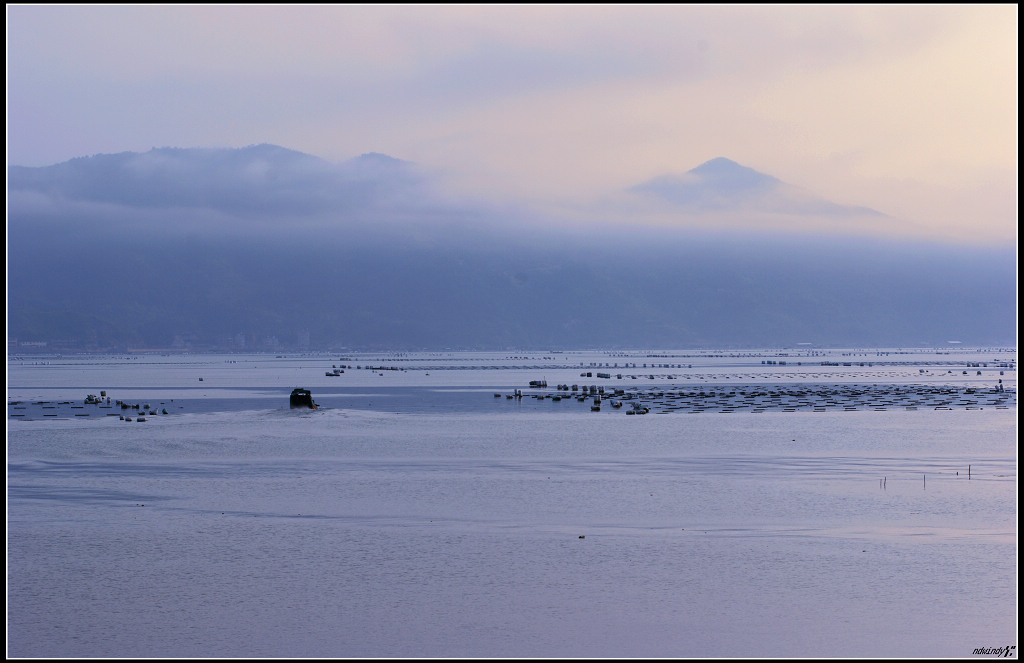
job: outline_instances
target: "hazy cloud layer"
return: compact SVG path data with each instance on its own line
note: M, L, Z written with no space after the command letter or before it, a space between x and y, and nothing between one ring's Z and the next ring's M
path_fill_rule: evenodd
M544 211L599 208L605 195L724 156L841 205L865 206L906 222L918 236L963 241L1016 242L1017 12L1016 5L786 6L365 6L8 6L8 163L38 167L89 154L145 151L160 146L240 147L269 141L338 163L377 151L436 169L447 192Z
M361 237L416 233L435 242L507 241L513 229L522 242L556 230L569 238L627 229L636 237L674 230L743 230L756 233L805 232L817 235L912 237L904 222L867 208L836 204L773 177L719 156L680 175L667 174L605 196L601 204L541 213L529 205L499 207L479 200L444 195L428 169L381 154L365 154L338 164L278 146L263 144L237 149L157 148L144 152L82 157L51 166L37 168L13 166L8 169L8 212L16 228L30 217L59 227L76 218L104 228L159 230L163 233L197 232L203 235L269 235L292 231L355 232Z
M783 345L807 341L820 345L929 345L946 336L978 344L1009 344L1015 335L1015 248L984 249L872 238L861 225L867 219L888 220L878 212L834 204L728 159L714 159L678 176L663 176L613 196L619 217L649 219L662 212L675 223L643 228L623 223L581 223L569 217L538 218L531 209L494 206L440 195L433 177L411 163L371 153L338 164L277 146L262 144L239 149L159 149L84 157L41 168L8 168L8 334L17 341L46 342L70 350L131 348L256 349L296 348L301 337L317 348L681 347ZM804 220L802 232L779 233L779 226Z

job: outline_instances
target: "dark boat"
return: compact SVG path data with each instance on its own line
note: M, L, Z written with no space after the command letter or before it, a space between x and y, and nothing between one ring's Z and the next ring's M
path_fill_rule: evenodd
M290 408L300 408L317 409L318 405L312 399L311 393L308 389L294 388L290 396Z

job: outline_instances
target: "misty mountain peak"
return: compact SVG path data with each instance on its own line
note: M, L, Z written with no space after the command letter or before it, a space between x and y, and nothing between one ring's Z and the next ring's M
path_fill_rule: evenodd
M672 204L696 211L720 210L747 205L774 192L782 183L776 179L723 157L719 157L704 163L681 175L669 174L654 178L633 188L637 192L654 196Z
M303 215L315 213L339 213L372 205L387 205L392 197L417 185L418 180L411 163L377 153L366 154L340 164L335 164L315 156L267 143L237 148L195 148L155 147L148 151L93 155L42 168L8 167L8 191L38 193L66 203L77 201L96 202L135 208L164 209L212 209L232 215Z
M712 182L732 188L748 188L762 186L771 186L781 182L776 178L764 174L724 157L718 157L704 163L689 171L688 174L699 177L706 182Z
M745 168L736 162L725 157L717 157L707 161L693 169L692 172L696 172L705 171L713 169L722 169Z
M375 152L369 152L348 160L339 165L342 169L353 173L360 173L364 176L379 176L383 175L404 176L411 174L414 168L414 163Z
M659 176L632 188L632 191L661 201L682 212L697 213L724 211L760 212L829 218L848 217L852 215L869 216L885 216L868 208L843 205L821 199L771 176L742 165L725 157L718 157L705 162L681 175L671 174Z

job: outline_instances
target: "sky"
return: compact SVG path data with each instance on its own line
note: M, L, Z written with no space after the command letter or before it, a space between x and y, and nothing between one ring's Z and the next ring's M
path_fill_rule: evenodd
M1015 245L1017 233L1017 5L966 5L101 5L8 5L7 10L7 164L40 167L87 155L172 147L237 147L268 142L338 162L374 151L413 162L430 171L455 195L549 211L594 209L611 195L659 176L683 173L715 157L725 157L840 204L869 207L889 215L924 239Z

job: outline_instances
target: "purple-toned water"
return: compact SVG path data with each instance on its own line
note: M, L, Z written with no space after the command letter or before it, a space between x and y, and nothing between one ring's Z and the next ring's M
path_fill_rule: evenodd
M1016 645L1017 563L1016 352L993 350L886 352L873 351L704 353L442 353L426 355L10 357L8 361L8 655L14 657L491 657L971 656L975 649ZM309 387L321 410L290 410L287 397L293 387ZM571 385L604 387L600 411L596 411ZM103 390L112 403L84 405L83 398ZM650 407L646 416L625 416L635 401ZM549 388L529 389L529 381L544 379Z

